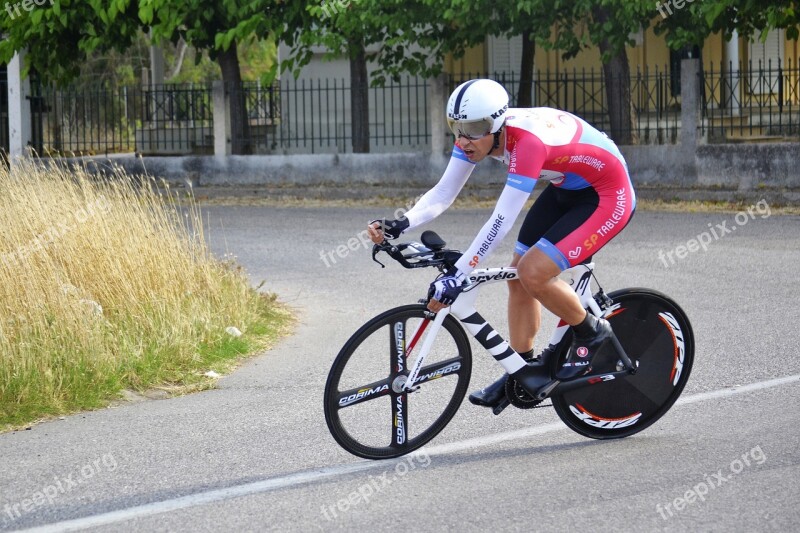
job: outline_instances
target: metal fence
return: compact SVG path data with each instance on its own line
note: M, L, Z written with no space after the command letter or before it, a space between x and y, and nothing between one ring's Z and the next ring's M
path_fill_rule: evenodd
M720 69L711 68L704 73L703 85L705 89L704 119L702 123L702 133L707 135L709 142L775 141L800 139L800 59L793 63L777 61L719 64Z
M346 153L352 151L351 86L346 79L301 80L282 80L268 87L255 83L244 83L241 89L233 88L229 93L232 100L240 99L246 109L247 125L234 132L234 142L246 147L248 153L268 154L273 153ZM409 150L427 146L430 141L428 118L428 85L425 80L414 77L406 77L396 82L390 82L382 87L370 87L368 92L370 149L379 152Z
M630 76L633 137L641 144L661 144L678 142L680 106L673 75L666 67L656 69L635 70ZM552 107L562 109L577 115L601 130L610 130L610 123L604 77L601 69L566 69L560 72L535 71L530 89L533 107ZM511 107L516 106L521 82L517 73L498 72L479 76L471 74L451 77L451 90L462 82L475 77L489 77L498 81L509 91Z
M210 86L193 84L141 87L61 89L33 83L31 100L33 137L36 151L42 155L75 154L102 154L137 151L143 153L169 155L213 152L213 117Z
M32 82L31 106L34 147L40 154L102 154L125 152L162 155L213 154L214 140L212 87L204 83L142 87L59 89ZM267 86L250 82L226 90L232 104L228 112L242 112L241 127L232 131L232 143L256 154L345 153L352 151L351 87L346 79L300 80L288 79ZM703 113L700 132L708 142L724 142L797 139L800 135L800 61L789 63L728 64L702 73ZM430 145L429 102L429 81L420 78L408 77L369 89L370 151L378 152L423 150ZM630 79L634 142L640 144L678 143L680 132L680 74L664 67L632 71ZM531 86L532 105L554 107L573 112L606 132L610 127L604 77L601 69L575 70L556 72L536 71ZM0 148L8 149L7 78L0 74ZM516 105L520 82L518 74L501 72L488 75L508 88L512 106ZM449 78L450 91L463 80L479 76L470 74Z

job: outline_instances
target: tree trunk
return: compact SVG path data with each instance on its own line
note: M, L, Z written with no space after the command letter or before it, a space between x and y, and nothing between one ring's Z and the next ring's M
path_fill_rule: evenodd
M610 60L603 64L603 71L610 123L610 135L617 145L627 145L634 144L637 137L634 131L635 117L635 111L632 106L630 76L630 66L625 48L611 56ZM601 24L608 20L608 13L603 8L594 8L593 13L596 23ZM599 46L601 55L611 51L611 47L607 40L602 40Z
M173 78L179 74L182 68L182 64L185 58L186 53L189 47L185 41L181 38L177 44L176 53L176 59L175 63L170 71L166 76L167 81L168 80Z
M366 54L363 42L354 44L355 49L351 52L350 63L351 85L351 111L352 133L352 145L354 153L369 153L370 149L369 124L369 106L367 65Z
M219 53L217 60L220 66L225 89L230 96L230 107L229 111L231 124L231 152L235 155L246 155L251 153L252 149L249 136L249 126L242 83L236 44L235 40L228 49Z
M520 71L521 72L516 107L525 108L533 106L532 94L533 86L534 60L535 54L535 42L531 37L530 32L523 32L522 37L522 55Z
M627 55L624 50L618 54L612 57L610 61L603 65L603 69L608 105L608 110L610 122L610 133L613 140L619 145L627 145L634 144L633 118L630 85L630 69Z

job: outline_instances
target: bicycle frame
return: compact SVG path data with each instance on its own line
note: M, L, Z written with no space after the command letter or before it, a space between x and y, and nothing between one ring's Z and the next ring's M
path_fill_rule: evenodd
M479 293L484 285L510 281L517 278L517 269L513 267L478 269L468 275L468 285L451 306L438 312L433 320L421 322L417 327L404 354L406 358L411 354L422 335L427 330L421 349L410 368L410 373L403 386L404 391L415 391L415 384L427 381L429 375L419 379L419 372L435 338L448 314L452 314L473 337L510 373L519 369L522 359L483 317L477 311L475 304ZM564 271L561 275L569 278L568 283L577 294L583 307L590 310L594 315L608 317L613 314L618 306L613 306L603 311L594 299L591 289L591 278L595 263L580 264ZM561 320L548 341L552 345L559 345L570 327ZM615 338L614 340L625 370L617 373L623 374L635 367ZM560 384L563 390L579 387L588 383L588 379L581 379ZM617 372L601 376L593 376L594 382L614 380ZM459 369L439 369L437 377L442 377Z

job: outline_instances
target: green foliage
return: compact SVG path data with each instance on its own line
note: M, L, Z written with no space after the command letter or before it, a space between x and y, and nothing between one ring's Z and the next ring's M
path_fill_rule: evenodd
M377 65L371 80L373 85L382 85L388 77L396 78L402 73L427 77L441 73L445 56L449 54L461 58L469 47L483 42L490 33L499 34L500 30L490 24L486 14L498 12L486 2L468 2L463 0L344 0L338 4L333 0L308 5L305 14L296 14L303 23L299 31L289 32L286 40L292 47L291 55L283 60L282 68L295 73L313 57L314 47L322 46L328 50L324 58L352 56L362 47L378 50L368 55L368 59Z
M179 2L172 0L139 0L139 17L144 24L151 25L153 38L157 41L167 40L176 43L180 39L199 49L207 51L211 59L215 60L234 43L251 42L258 40L274 42L286 33L294 16L303 12L303 8L295 3L275 2L264 0L254 0L249 2L200 0L186 0ZM271 57L271 52L265 52L259 62L266 69L262 78L273 78L277 73L277 64Z
M740 37L765 39L768 32L773 29L785 29L788 39L797 39L800 35L800 5L797 1L777 0L716 0L712 2L706 1L687 4L682 10L673 10L673 14L665 18L660 17L656 29L656 33L666 33L666 39L669 46L675 49L689 45L701 45L708 36L720 32L728 41L735 30Z
M27 11L0 10L0 30L6 35L0 44L0 60L7 63L17 50L27 49L26 74L32 65L46 81L65 83L80 77L84 64L93 57L114 56L108 52L115 51L121 54L135 44L143 32L151 31L155 41L176 43L182 38L193 47L207 51L212 60L234 42L256 42L254 36L273 41L288 29L288 13L301 11L301 7L289 7L286 3L261 0L247 2L200 0L169 1L165 0L88 0L79 2L72 0L55 0ZM260 67L275 72L274 45L262 44L258 56L253 58Z
M551 19L554 34L552 40L541 42L545 48L561 50L565 58L573 57L586 47L599 47L603 50L602 59L606 62L626 48L635 45L632 36L641 30L647 28L654 13L652 0L579 0L570 3L558 0L542 1L546 9L552 9Z
M542 48L559 50L569 58L586 48L602 45L605 59L632 44L630 36L654 23L657 32L666 34L667 43L673 48L702 43L707 36L719 32L729 38L735 29L742 37L764 37L770 28L786 28L788 38L799 38L800 6L796 0L707 0L688 3L665 18L660 15L655 0L337 0L326 0L307 3L281 0L83 0L54 0L28 10L0 9L0 29L6 37L0 44L0 61L8 62L16 50L28 48L28 60L47 80L62 81L76 78L83 64L97 55L113 57L110 51L123 52L136 43L143 32L150 32L156 41L176 43L181 39L215 59L234 44L284 41L293 50L281 67L296 71L312 58L315 45L329 48L328 57L353 54L361 45L378 49L368 58L379 65L373 81L378 83L403 72L426 76L439 74L446 54L459 58L471 47L491 36L530 34ZM269 81L279 72L271 45L263 44L249 50L262 49L251 58L258 66L244 76ZM208 76L213 69L200 68L199 77ZM130 80L131 70L119 75ZM202 66L204 53L196 54Z
M42 78L55 81L65 81L76 77L90 53L96 50L105 51L114 50L122 52L130 47L139 27L135 3L128 0L117 0L110 2L95 0L81 2L66 0L54 0L52 5L47 1L41 6L35 6L29 11L0 10L0 30L6 35L0 44L0 60L7 63L18 49L27 48L26 73L31 65L35 66Z

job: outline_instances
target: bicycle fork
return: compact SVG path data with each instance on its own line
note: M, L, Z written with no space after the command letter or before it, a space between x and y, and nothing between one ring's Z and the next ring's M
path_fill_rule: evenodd
M433 320L424 320L420 322L411 338L413 338L406 348L405 356L408 357L414 349L422 334L427 330L427 334L420 350L414 362L410 368L410 372L402 389L403 392L412 392L419 388L414 386L424 362L425 358L430 351L431 347L449 312L449 307L438 312Z

